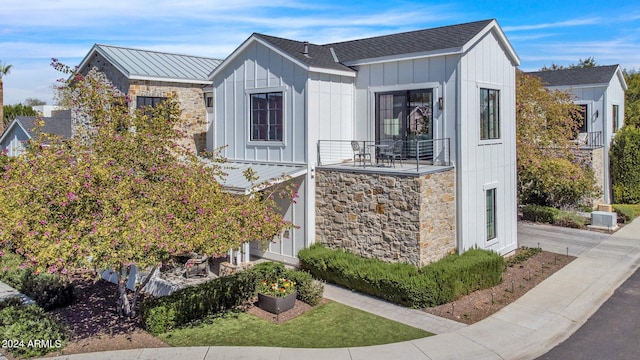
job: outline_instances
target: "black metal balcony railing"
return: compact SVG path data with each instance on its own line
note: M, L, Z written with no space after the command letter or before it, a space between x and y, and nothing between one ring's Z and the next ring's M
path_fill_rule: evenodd
M593 149L603 147L604 143L602 132L598 131L594 132L587 132L579 133L575 140L580 148L589 149Z
M379 147L380 143L373 141L364 141L358 140L357 143L359 148L358 152L365 152L371 155L372 165L383 159L383 158L389 151L393 151L396 158L406 164L415 164L417 172L421 165L442 166L450 166L450 138L443 139L421 140L410 140L402 141L391 149L386 149ZM323 166L343 164L349 164L353 165L354 157L354 152L351 140L319 140L317 144L317 160L319 166ZM368 162L362 165L367 166ZM387 142L385 144L389 145L391 143Z

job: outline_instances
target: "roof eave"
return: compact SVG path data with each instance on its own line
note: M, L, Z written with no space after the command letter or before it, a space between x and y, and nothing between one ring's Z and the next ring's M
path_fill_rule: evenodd
M253 34L247 39L230 55L209 75L209 80L213 80L225 67L232 62L249 46L253 43L257 42L267 47L280 55L284 57L305 70L309 70L308 66L297 59L291 56L287 53L276 47L272 44L258 37L254 34Z
M0 138L0 143L4 142L9 133L11 132L13 128L17 127L21 128L23 132L27 135L29 139L32 138L32 134L26 129L25 128L18 118L16 117L7 127Z
M624 91L628 90L628 84L627 84L623 73L619 65L616 70L616 73L622 86Z
M342 76L355 78L356 77L356 73L355 71L332 69L320 67L309 67L306 69L310 72L324 73L325 74Z
M414 53L405 54L393 55L382 57L375 58L361 59L347 62L343 63L348 66L353 66L368 65L389 62L389 61L410 60L433 57L451 55L462 54L462 48L447 48L449 49L444 49L433 51Z
M588 84L576 84L556 85L544 85L545 87L549 89L553 89L558 88L558 89L563 88L591 88L604 87L608 87L610 83L592 83Z
M491 31L495 31L495 33L507 53L507 54L514 66L520 66L520 60L517 54L513 48L510 42L504 33L495 19L486 25L484 29L478 33L462 47L464 54L470 49L478 42L488 33Z
M186 79L182 78L160 77L145 76L137 75L132 75L127 78L130 80L158 81L165 82L183 83L208 85L212 83L212 80L202 79Z

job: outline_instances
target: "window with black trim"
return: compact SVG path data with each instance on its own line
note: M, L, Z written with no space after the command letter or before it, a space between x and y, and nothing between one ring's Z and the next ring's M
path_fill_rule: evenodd
M162 101L166 100L166 97L159 97L141 96L137 96L136 99L136 108L138 109L147 108L149 107L154 108L158 106Z
M578 108L578 110L576 116L574 116L574 120L579 124L578 131L581 133L586 133L588 130L587 123L588 125L588 108L587 104L577 104Z
M619 128L619 105L613 105L612 111L613 123L613 132L615 133Z
M283 141L283 92L270 92L268 93L254 93L250 95L251 108L250 131L250 141Z
M481 140L487 140L500 139L500 120L499 97L499 90L482 88L480 90L480 136Z
M493 240L497 237L497 233L496 204L496 188L485 190L486 201L486 233L487 241Z

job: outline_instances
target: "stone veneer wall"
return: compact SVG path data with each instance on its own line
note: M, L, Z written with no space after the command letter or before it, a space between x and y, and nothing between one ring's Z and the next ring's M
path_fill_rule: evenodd
M192 84L172 83L153 81L141 81L133 80L129 87L129 96L133 99L132 106L136 106L135 100L137 96L166 97L174 93L182 111L180 129L190 137L181 144L193 151L201 152L205 150L206 146L206 110L203 90L201 84Z
M84 75L94 69L103 74L113 86L123 93L128 94L132 98L131 108L136 109L136 96L168 97L170 94L174 93L182 111L181 130L187 133L189 137L181 143L192 151L202 152L206 147L206 137L207 119L204 95L201 84L186 84L182 83L136 80L131 81L126 77L101 55L96 53L85 68ZM74 125L86 123L88 119L80 120L74 119Z
M438 260L454 250L456 245L454 169L422 175L398 175L340 171L328 169L316 169L316 240L332 248L343 248L361 256L377 258L389 262L406 262L421 266Z
M575 154L584 161L590 166L594 173L594 177L596 182L596 186L600 189L601 193L599 197L591 200L593 206L604 203L604 157L604 148L602 147L592 149L581 149Z

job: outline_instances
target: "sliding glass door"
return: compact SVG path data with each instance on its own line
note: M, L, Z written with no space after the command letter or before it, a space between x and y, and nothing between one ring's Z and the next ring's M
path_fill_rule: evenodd
M400 91L384 93L378 93L376 97L376 142L391 140L402 140L405 145L403 155L409 157L415 157L416 142L423 140L433 140L433 89L416 90ZM428 143L420 142L421 146ZM427 145L431 146L430 141ZM424 152L420 149L420 153Z

